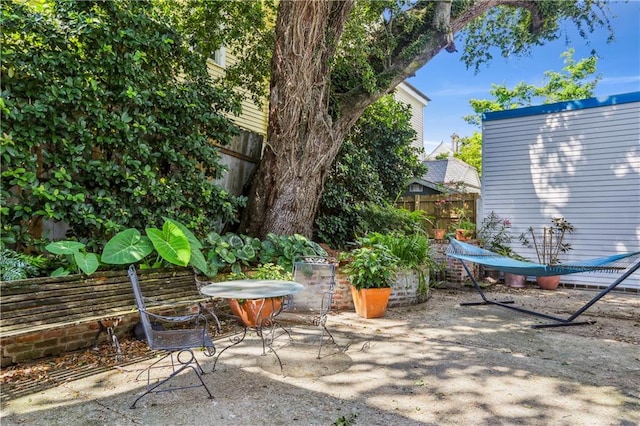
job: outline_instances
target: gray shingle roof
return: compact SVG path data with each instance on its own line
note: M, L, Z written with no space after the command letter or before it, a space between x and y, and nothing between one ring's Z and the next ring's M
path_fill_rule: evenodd
M443 184L463 182L467 192L480 193L481 189L480 179L476 169L463 161L454 157L441 160L430 160L422 162L428 167L428 172L423 177L424 181L432 182L436 184Z

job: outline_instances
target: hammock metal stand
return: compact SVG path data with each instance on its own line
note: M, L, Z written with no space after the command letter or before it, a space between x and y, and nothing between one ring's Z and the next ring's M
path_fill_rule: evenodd
M452 255L458 259L464 268L474 287L481 297L483 301L475 302L468 302L460 303L460 306L494 305L553 321L555 323L539 324L531 325L534 329L557 327L583 325L589 325L597 322L593 320L574 322L574 320L616 287L623 282L637 270L640 269L640 260L627 269L625 273L607 287L601 291L567 318L562 318L531 310L515 305L513 300L499 301L489 300L484 293L466 264L465 261ZM461 244L456 241L455 244ZM476 262L482 264L482 261ZM632 254L637 256L637 253Z

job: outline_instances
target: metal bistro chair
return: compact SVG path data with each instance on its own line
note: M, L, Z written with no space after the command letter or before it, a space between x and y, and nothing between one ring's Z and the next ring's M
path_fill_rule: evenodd
M326 335L330 344L335 344L335 340L326 326L328 314L331 308L335 284L335 270L336 266L325 257L307 256L293 262L293 281L304 285L304 290L292 295L282 315L283 319L287 319L299 323L309 323L321 329L317 358L320 358Z
M211 357L215 355L216 349L207 331L207 321L205 316L199 313L181 316L164 316L151 313L147 310L145 300L151 300L142 295L141 289L135 267L131 265L128 272L140 317L149 348L153 350L167 351L166 355L154 362L137 376L147 373L147 382L146 391L136 399L130 407L133 409L138 401L147 394L198 387L203 386L212 400L213 396L201 376L204 372L194 355L192 348L204 348L205 355ZM186 369L191 369L196 375L199 383L181 386L160 387ZM151 384L151 369L162 367L157 364L170 357L172 373L168 376L160 379L155 383ZM194 327L164 330L152 329L152 321L166 324L181 325L192 323Z

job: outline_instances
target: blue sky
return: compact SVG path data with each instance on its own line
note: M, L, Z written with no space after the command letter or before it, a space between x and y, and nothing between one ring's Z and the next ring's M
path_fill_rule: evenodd
M424 111L424 143L427 154L441 142L449 143L451 134L455 133L461 136L470 136L476 128L466 123L462 117L473 112L469 104L469 99L491 99L489 92L492 83L505 84L511 88L521 81L539 86L544 80L544 72L548 70L561 71L564 66L563 59L559 56L570 47L575 48L574 61L590 56L591 49L596 49L598 55L597 74L601 74L602 78L596 87L595 96L599 97L640 90L640 0L632 0L628 2L611 2L612 23L615 39L607 44L607 30L598 30L589 36L589 44L578 35L573 24L566 24L571 45L566 45L564 37L547 45L534 48L530 56L518 58L514 57L506 59L494 54L494 59L487 65L483 65L478 74L472 69L467 70L460 59L461 51L451 54L444 51L440 53L407 81L431 99ZM457 38L459 51L462 46Z

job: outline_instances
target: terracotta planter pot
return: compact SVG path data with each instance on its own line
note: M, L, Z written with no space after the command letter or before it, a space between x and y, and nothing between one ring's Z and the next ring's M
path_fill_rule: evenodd
M247 327L254 327L259 323L264 326L266 321L274 312L278 312L281 308L282 304L282 300L281 296L276 298L260 299L255 299L244 300L243 303L239 303L238 299L227 299L230 308L234 316L238 317Z
M444 229L434 229L434 238L438 240L442 240L445 238L446 230Z
M456 229L456 239L460 241L466 241L470 240L473 235L473 231L469 231L464 229Z
M351 286L351 292L357 314L365 319L385 317L388 302L391 292L391 287L381 288L373 288L356 290L355 287Z
M542 289L547 290L556 290L560 282L560 276L541 276L536 278L536 282L538 286Z
M526 287L526 276L509 273L504 272L504 276L505 284L506 285L513 288L522 288Z

